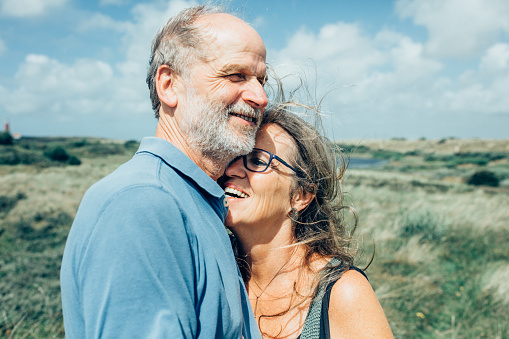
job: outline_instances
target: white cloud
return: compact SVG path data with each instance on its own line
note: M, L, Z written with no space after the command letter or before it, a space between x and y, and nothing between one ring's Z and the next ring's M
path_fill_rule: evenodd
M372 68L385 62L384 57L378 50L374 48L369 38L365 36L357 25L338 22L340 23L327 25L323 26L317 35L309 31L305 28L302 28L293 35L289 40L286 46L280 51L273 54L269 54L269 59L274 59L277 61L272 62L277 68L278 72L287 73L298 70L294 65L314 63L320 69L325 69L339 76L344 83L354 82L360 76L365 76Z
M509 44L505 43L497 43L487 50L486 54L482 57L480 65L480 69L486 72L495 74L508 73L509 71Z
M443 119L462 121L481 116L486 117L509 113L509 97L506 93L509 86L509 43L492 41L507 30L494 9L496 4L501 12L505 8L499 0L492 0L484 4L491 9L478 8L479 1L467 0L461 2L467 7L472 6L484 20L472 19L462 33L453 23L446 28L460 35L453 40L453 33L438 31L442 21L451 17L452 8L458 6L456 0L446 0L442 2L399 0L396 6L399 15L413 18L417 24L426 26L430 32L428 41L418 41L398 31L384 29L375 34L366 33L362 25L342 22L324 25L317 33L304 27L297 30L280 50L268 51L268 60L277 70L280 75L307 70L325 90L318 89L317 96L324 94L329 87L337 89L326 98L326 109L334 112L336 119L346 124L355 121L362 135L362 128L387 131L383 136L400 136L402 123L415 124L415 130L447 128ZM118 61L114 63L85 59L63 62L49 56L29 54L20 66L12 82L0 88L0 106L7 114L29 120L46 118L75 125L81 120L83 126L94 120L108 131L117 128L132 128L131 135L143 124L152 122L149 96L145 80L151 41L158 29L172 16L195 2L176 0L168 2L142 3L133 7L131 21L116 21L105 15L97 13L77 26L83 31L102 29L118 32L121 36ZM459 76L447 69L455 58L475 55L469 70L465 69ZM469 9L458 10L454 22L468 22ZM90 135L95 125L77 135ZM122 131L117 136L130 135ZM442 59L445 54L453 60ZM0 39L0 55L3 49Z
M458 111L467 112L481 112L491 114L509 114L509 97L506 92L509 87L509 44L503 43L497 43L489 48L480 60L478 69L466 71L458 77L457 87L446 92L443 99L450 103L450 108Z
M40 112L58 115L62 113L69 114L69 112L89 113L98 108L102 101L107 100L111 91L109 86L113 77L113 71L109 65L100 61L88 60L78 60L71 64L67 65L43 55L36 55L32 54L27 56L21 65L15 77L17 87L5 101L5 107L10 114L22 114ZM98 105L93 105L94 101Z
M178 13L182 10L197 4L193 1L174 0L167 3L165 7L160 7L154 4L138 4L132 10L134 21L129 25L125 25L125 33L122 39L125 52L125 61L118 64L117 67L122 73L135 83L140 84L146 88L145 79L147 66L152 40L160 27L167 22L167 20Z
M145 78L151 42L158 29L171 17L183 9L196 4L194 1L174 0L162 4L162 2L138 4L132 8L132 21L118 22L105 15L97 13L91 16L86 23L79 24L79 30L103 29L114 30L123 33L121 55L117 64L109 64L96 60L76 60L67 64L43 55L30 54L19 67L9 97L4 102L8 111L13 114L32 114L43 109L62 115L68 114L68 110L72 105L73 111L83 114L93 113L95 109L122 105L128 101L132 105L128 112L150 114L150 105ZM55 4L60 0L47 0L44 5ZM80 101L86 104L73 106L72 102Z
M505 0L491 0L487 1L477 0L398 0L395 5L396 12L403 18L412 18L415 24L424 26L428 30L429 38L425 46L425 50L429 55L437 57L464 58L480 56L487 47L494 43L501 34L509 34L509 2Z
M343 103L366 102L366 98L378 98L382 101L394 102L399 93L408 92L408 87L434 76L442 67L441 63L423 55L423 45L412 41L409 37L393 31L383 30L374 37L367 36L358 25L341 23L324 26L317 35L302 29L295 33L286 46L281 51L274 53L276 57L275 65L279 75L283 77L292 72L299 72L299 67L311 61L318 81L330 87L340 88L344 85L354 85L346 89L337 90L334 95L334 101ZM296 84L287 83L288 87Z
M448 70L453 61L447 62L425 51L430 42L417 42L405 34L385 28L373 36L366 34L359 25L339 23L322 27L318 34L301 29L292 36L284 48L268 55L273 55L276 60L275 64L280 76L299 69L302 65L311 63L305 58L312 59L314 75L319 83L325 83L337 89L326 97L325 106L327 111L331 111L336 129L354 123L360 134L364 128L370 132L381 131L377 136L398 136L412 132L399 126L410 126L424 135L422 131L428 128L430 134L439 129L442 134L448 128L453 130L455 122L463 122L497 114L509 114L509 97L506 92L509 87L509 43L497 43L485 49L477 60L478 64L458 75ZM290 88L297 83L289 81L285 85ZM317 96L327 92L318 87Z
M44 14L51 10L64 6L68 0L3 0L0 4L0 12L2 15L16 17L30 17L39 16Z
M44 134L42 124L49 125L49 121L56 121L76 129L65 134L85 135L108 134L112 137L125 138L140 138L148 133L153 133L153 124L152 113L148 90L145 80L151 41L158 29L171 17L184 8L191 6L194 2L176 0L163 4L138 4L132 10L133 20L126 22L117 22L106 16L98 14L92 16L88 25L82 24L78 29L87 30L100 28L114 30L122 34L122 44L119 60L116 64L109 64L99 60L79 59L69 62L63 62L49 56L32 54L27 55L8 88L0 88L0 105L10 117L17 117L25 122L25 130L32 134ZM40 120L40 126L33 125Z

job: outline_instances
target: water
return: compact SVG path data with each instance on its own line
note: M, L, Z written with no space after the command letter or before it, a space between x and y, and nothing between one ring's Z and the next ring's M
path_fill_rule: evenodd
M385 159L365 158L359 158L351 157L349 160L349 164L348 168L367 168L380 167L388 163L389 161Z

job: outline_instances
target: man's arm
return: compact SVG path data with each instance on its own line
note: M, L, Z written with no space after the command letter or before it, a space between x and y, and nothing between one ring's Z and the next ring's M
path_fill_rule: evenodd
M121 338L134 337L146 338L153 337L191 338L196 336L197 324L195 309L195 270L192 249L194 239L187 232L182 214L172 197L160 189L151 187L141 187L125 191L114 197L104 209L85 248L82 258L77 269L81 304L82 304L87 338L108 337L116 337Z

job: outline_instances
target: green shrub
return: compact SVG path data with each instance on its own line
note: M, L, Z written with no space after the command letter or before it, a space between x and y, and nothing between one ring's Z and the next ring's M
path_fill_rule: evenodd
M445 166L451 168L455 167L459 165L469 164L473 164L479 166L483 166L487 165L491 161L500 160L508 157L508 153L498 152L488 152L484 153L478 152L463 152L465 153L460 153L441 155L429 154L424 157L424 161L431 162L438 161L445 162Z
M422 151L420 150L414 150L406 152L403 154L406 156L420 156L422 155Z
M0 145L13 145L13 138L9 132L5 131L6 132L0 132Z
M129 140L124 143L124 147L127 149L136 149L138 148L140 143L138 141L134 140Z
M18 156L20 160L20 164L28 165L49 166L51 165L51 163L48 158L47 158L40 152L36 151L20 149L19 151L18 149Z
M102 143L98 142L93 144L89 144L84 147L83 148L88 156L93 157L101 157L118 154L124 154L125 150L125 146L121 144L109 143Z
M86 146L88 143L86 139L84 139L77 141L73 142L72 146L78 148L80 148Z
M0 146L0 165L16 165L20 163L20 158L15 148L3 146Z
M22 147L16 147L18 146L10 147L6 147L0 146L0 165L16 165L21 164L26 165L30 165L48 166L52 163L38 151L26 149Z
M481 170L483 171L478 171L471 175L467 180L467 184L471 185L480 186L485 186L498 187L500 182L499 178L493 173L493 172L485 170Z
M81 160L77 157L72 155L70 156L69 157L69 158L67 162L68 164L74 166L81 165Z
M404 156L403 154L395 151L385 150L381 150L374 152L373 155L374 158L392 160L401 160Z
M54 146L50 148L44 152L44 156L45 156L51 160L56 162L65 163L69 165L79 165L81 164L81 160L77 157L73 155L68 154L66 150L61 146L57 145L59 146Z
M13 196L5 195L1 195L0 198L0 213L5 212L3 213L8 213L15 206L19 200L26 199L26 195L23 193L19 193Z
M54 161L64 162L68 161L70 157L66 150L63 147L59 146L55 146L44 152L45 156Z

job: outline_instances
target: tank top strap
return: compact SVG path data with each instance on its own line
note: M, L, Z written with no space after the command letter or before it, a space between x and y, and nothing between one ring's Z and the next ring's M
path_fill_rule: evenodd
M339 278L325 281L321 283L316 294L313 298L310 306L308 312L301 334L298 338L301 339L330 339L330 330L328 312L332 287L340 277ZM341 260L333 257L327 265L331 269L328 273L333 273L345 271L347 267L351 270L355 270L361 273L367 278L366 274L361 270L354 266L346 266L342 264Z

